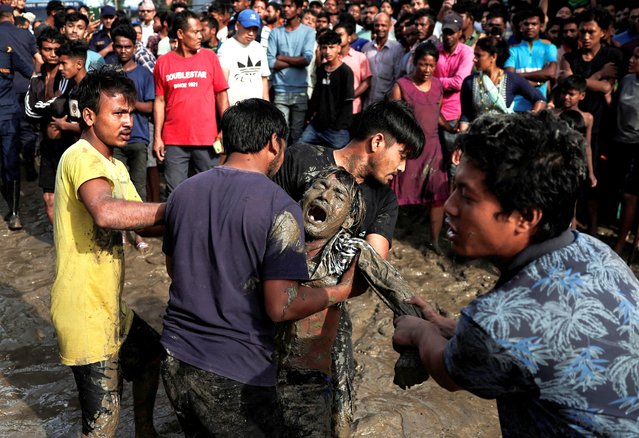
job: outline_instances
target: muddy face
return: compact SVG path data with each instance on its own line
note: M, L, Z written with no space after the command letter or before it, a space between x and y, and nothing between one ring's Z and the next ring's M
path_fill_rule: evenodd
M353 221L350 217L350 212L352 200L352 196L344 185L333 176L316 179L311 186L305 193L302 204L302 211L304 222L305 231L308 237L315 239L322 239L329 238L336 234L341 227L348 228L352 225Z

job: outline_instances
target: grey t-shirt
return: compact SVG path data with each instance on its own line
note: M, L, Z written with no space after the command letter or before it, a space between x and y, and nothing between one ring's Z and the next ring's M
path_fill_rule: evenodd
M619 99L617 107L617 131L615 139L619 142L633 144L639 144L639 77L635 74L628 74L620 81L619 88Z

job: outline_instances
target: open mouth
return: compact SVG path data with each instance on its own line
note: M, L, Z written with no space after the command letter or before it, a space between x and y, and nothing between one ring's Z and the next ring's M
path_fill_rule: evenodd
M325 210L321 207L317 205L313 205L308 211L307 215L309 220L314 223L321 223L325 222L327 218L327 214Z

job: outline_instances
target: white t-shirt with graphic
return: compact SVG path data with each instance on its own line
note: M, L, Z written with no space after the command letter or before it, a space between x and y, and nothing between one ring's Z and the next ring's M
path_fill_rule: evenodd
M227 81L229 86L228 92L229 104L232 105L239 101L250 98L263 98L262 78L270 75L265 48L259 43L254 41L247 45L243 45L235 38L231 38L221 46L218 52L218 57L223 70L229 72Z

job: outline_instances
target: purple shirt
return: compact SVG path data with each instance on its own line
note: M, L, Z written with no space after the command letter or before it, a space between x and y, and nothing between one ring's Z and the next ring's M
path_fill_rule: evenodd
M461 115L461 100L460 98L462 85L465 78L470 75L473 67L474 52L472 48L464 44L458 43L454 50L450 55L441 48L434 76L441 81L444 92L441 109L441 113L445 120L449 121L459 119Z
M176 188L167 201L166 222L163 250L172 260L172 282L161 342L172 356L193 366L245 384L260 386L276 386L276 365L273 356L275 326L265 310L262 281L272 279L306 281L308 276L305 254L303 228L300 207L278 186L262 174L220 166L189 178Z

